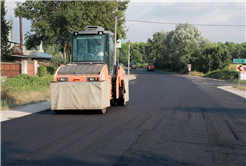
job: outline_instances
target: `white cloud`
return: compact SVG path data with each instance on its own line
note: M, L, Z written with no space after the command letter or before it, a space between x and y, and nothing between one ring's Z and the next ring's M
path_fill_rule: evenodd
M138 20L145 21L162 22L179 23L204 24L234 24L236 25L241 24L245 24L245 3L239 2L204 2L189 2L185 3L181 2L175 2L171 3L167 2L147 2L137 3L131 1L128 9L126 13L126 20ZM208 38L214 42L223 41L221 42L230 41L237 43L241 43L245 41L245 27L210 27L196 26L201 31L205 38ZM127 37L132 40L140 42L141 41L146 42L148 38L152 38L153 33L157 32L162 30L169 31L175 28L175 25L156 24L138 23L134 24L131 22L127 22L126 24L129 29L127 33ZM237 32L233 36L233 31Z

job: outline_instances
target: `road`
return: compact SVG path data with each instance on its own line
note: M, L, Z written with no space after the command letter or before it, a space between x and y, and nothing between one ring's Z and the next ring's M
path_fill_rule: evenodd
M46 165L112 165L116 166L125 165L192 165L198 166L207 165L246 165L246 117L245 111L246 99L229 92L217 88L217 86L232 85L231 83L162 72L154 71L154 73L139 69L136 70L131 70L131 74L136 74L137 79L130 81L130 100L125 107L121 106L110 107L104 115L97 112L75 112L59 115L50 110L46 110L27 116L3 122L1 123L2 131L2 149L1 153L2 165L21 165L25 166Z

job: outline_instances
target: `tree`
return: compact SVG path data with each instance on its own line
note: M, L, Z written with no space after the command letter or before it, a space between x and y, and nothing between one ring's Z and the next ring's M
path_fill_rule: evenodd
M187 23L185 24L178 24L175 29L171 32L168 33L167 37L164 41L165 45L164 49L166 53L166 56L169 56L171 60L173 70L187 70L187 66L188 64L193 62L194 63L199 57L204 49L207 45L212 45L213 43L207 39L205 39L201 36L201 32L194 26Z
M130 56L131 61L136 61L134 62L142 63L142 56L140 52L139 43L137 42L133 43L131 43L130 46L130 52L131 58Z
M242 55L241 53L240 58L245 59L246 59L246 42L242 43L241 44L243 48Z
M231 56L229 50L226 48L225 48L218 46L207 46L204 50L202 54L204 55L201 57L200 66L202 66L202 67L201 71L205 73L211 71L224 68L224 67L229 66L229 65L232 61L231 60Z
M158 68L162 68L163 64L162 63L162 58L163 52L162 54L162 49L164 45L164 39L166 38L167 34L166 32L162 31L161 32L157 32L153 34L153 39L150 39L150 38L146 41L148 42L146 50L147 58L146 58L148 62L154 62L157 69Z
M36 33L32 34L29 33L26 35L27 45L31 47L32 46L38 44L42 41L44 42L44 47L55 43L60 45L60 49L63 53L65 59L65 53L71 54L71 44L72 46L71 33L74 31L82 31L86 26L93 25L101 26L110 31L114 32L114 19L116 15L120 18L125 16L124 12L126 11L129 1L66 1L57 1L28 1L21 3L17 3L17 7L15 10L15 15L31 20L32 24L31 31ZM125 29L125 19L118 21L117 28L117 38L122 35L122 39L126 37Z
M5 1L1 1L1 60L4 61L11 60L11 57L9 55L10 49L9 51L10 45L8 39L9 32L11 28L11 27L10 23L5 20L6 11L5 8Z
M128 66L128 44L126 43L122 43L122 46L119 51L119 57L120 55L119 59L120 57L119 62L120 63L124 64L124 66Z

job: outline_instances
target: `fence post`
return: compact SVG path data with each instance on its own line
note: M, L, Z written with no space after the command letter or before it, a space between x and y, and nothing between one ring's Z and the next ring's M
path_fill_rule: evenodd
M21 74L27 74L27 60L22 60L21 67Z
M37 69L38 65L37 60L33 60L33 65L34 63L33 67L34 65L34 76L37 76Z

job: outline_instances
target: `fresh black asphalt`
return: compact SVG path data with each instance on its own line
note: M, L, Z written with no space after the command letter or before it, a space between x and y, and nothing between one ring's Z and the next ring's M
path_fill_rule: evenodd
M29 166L41 165L50 166L55 165L59 166L66 165L70 166L81 165L132 165L136 166L143 165L190 165L199 166L206 165L210 166L215 165L246 165L246 99L226 91L217 88L217 86L232 85L231 83L187 76L157 71L148 71L141 69L131 70L131 74L136 74L137 79L130 81L130 100L126 106L116 106L108 108L106 114L101 114L96 111L91 111L71 112L63 114L56 114L50 110L46 110L30 115L2 122L1 125L1 160L2 166L14 165Z

